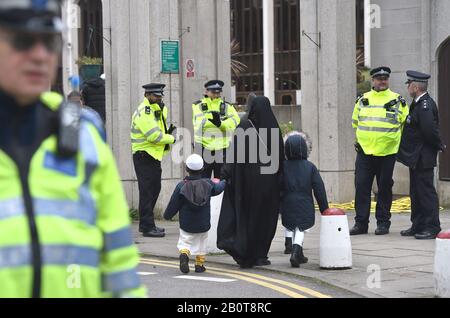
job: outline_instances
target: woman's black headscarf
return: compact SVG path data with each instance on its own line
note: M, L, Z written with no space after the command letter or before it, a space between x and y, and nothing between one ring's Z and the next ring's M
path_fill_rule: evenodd
M234 258L238 264L244 267L251 267L267 260L268 252L276 230L279 208L281 172L284 157L283 142L280 129L271 107L269 99L263 96L251 98L247 110L247 115L241 121L239 128L247 131L255 129L259 136L257 141L245 141L245 151L247 159L252 148L250 142L258 142L258 148L265 147L273 165L274 160L278 161L278 169L270 174L263 173L261 167L268 166L262 162L259 153L257 163L248 162L242 163L228 163L224 166L223 175L228 181L224 196L219 222L217 246L224 250ZM237 134L232 142L237 145ZM273 137L279 142L272 144Z

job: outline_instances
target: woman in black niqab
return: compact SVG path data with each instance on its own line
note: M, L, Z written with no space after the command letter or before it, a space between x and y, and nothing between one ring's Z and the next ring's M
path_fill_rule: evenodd
M222 178L227 179L227 186L225 190L218 227L217 246L231 255L242 268L271 264L268 260L268 254L277 226L280 198L280 185L282 164L284 157L283 142L280 129L271 107L270 102L266 97L253 97L249 103L246 116L241 120L234 137L231 149L235 154L233 163L225 163L222 172ZM245 142L241 142L243 149L234 149L239 145L238 138L242 138L243 134L237 133L239 129L243 129L247 135L255 135L257 139L246 138ZM238 151L245 153L245 162L236 162ZM273 173L267 173L260 168L266 168L271 165L278 169L271 169ZM260 152L261 147L266 159L270 156L270 162L267 164ZM251 147L251 142L256 142L258 147ZM251 154L252 149L257 149L257 154ZM252 157L258 160L248 160Z

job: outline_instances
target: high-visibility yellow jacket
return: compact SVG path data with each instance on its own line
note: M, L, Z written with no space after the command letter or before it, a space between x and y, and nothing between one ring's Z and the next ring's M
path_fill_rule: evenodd
M373 90L364 94L358 99L354 108L352 119L353 119L352 125L356 132L356 138L366 155L385 156L398 153L404 123L409 113L409 107L402 99L400 95L388 89L387 90L378 92ZM392 104L387 106L388 102Z
M144 151L157 160L162 161L163 157L170 151L170 147L166 146L172 144L176 141L173 136L167 133L167 121L168 111L167 107L162 108L157 104L150 104L149 100L146 97L132 116L131 133L132 150L133 154L139 151Z
M139 259L137 249L133 243L127 205L114 159L109 147L101 137L98 129L88 120L82 116L79 137L79 151L73 158L65 159L57 155L57 137L54 133L45 139L32 156L28 173L19 170L18 163L0 148L0 298L52 297L76 298L83 297L145 296L146 292L142 286L136 270ZM56 112L63 99L59 94L47 93L41 97L42 104Z
M212 100L211 98L207 97L201 100L196 102L192 105L193 113L193 121L195 140L196 144L202 144L205 149L212 150L221 150L229 147L233 133L240 122L239 115L233 106L225 102L220 98ZM222 122L220 127L215 126L209 119L213 118L212 112L219 112Z

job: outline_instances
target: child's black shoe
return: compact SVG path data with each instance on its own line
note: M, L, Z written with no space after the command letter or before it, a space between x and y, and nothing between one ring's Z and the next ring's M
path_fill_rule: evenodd
M293 249L290 260L291 266L297 268L301 265L299 264L304 264L308 262L308 258L304 256L302 246L295 244L293 245Z
M195 265L195 272L198 273L202 273L206 271L206 269L204 265Z
M286 237L285 240L285 247L284 254L291 254L292 252L292 238L290 237Z
M181 253L179 258L180 260L180 271L185 274L189 273L189 258L187 254L183 253Z

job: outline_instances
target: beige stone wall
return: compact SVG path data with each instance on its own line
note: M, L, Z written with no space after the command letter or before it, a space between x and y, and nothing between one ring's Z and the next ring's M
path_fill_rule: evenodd
M132 159L130 138L129 134L132 114L143 99L142 85L152 82L166 83L165 104L169 106L169 121L179 127L192 128L192 102L202 97L204 89L202 84L211 79L220 78L227 83L224 93L226 97L230 98L230 51L229 0L163 0L159 1L137 0L103 0L103 17L105 42L104 47L105 71L106 75L107 125L108 141L111 145L118 164L130 207L138 207L138 189ZM163 178L161 194L155 210L161 211L166 205L175 185L184 175L183 166L174 163L168 155L163 161ZM160 39L180 40L180 74L161 74L160 69ZM186 79L185 62L187 58L194 59L196 66L195 79ZM185 32L189 27L191 32Z
M302 129L309 134L314 145L310 159L317 165L326 184L329 201L338 202L347 202L352 200L354 196L354 170L355 152L353 146L354 138L351 123L351 116L356 95L355 36L355 0L344 0L337 2L333 0L306 0L300 2L301 19L301 28L300 32L304 31L312 38L319 42L318 32L320 35L320 49L305 36L302 36L301 49L302 91Z

